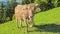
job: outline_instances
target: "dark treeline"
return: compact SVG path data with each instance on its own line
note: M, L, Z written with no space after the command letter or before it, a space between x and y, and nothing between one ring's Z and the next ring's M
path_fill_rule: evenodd
M14 7L15 7L17 3L16 4L16 0L12 0L11 2L8 1L6 6L4 6L2 2L0 5L0 23L12 20L12 17L14 13Z
M11 0L11 2L8 1L6 7L3 6L3 3L0 4L0 23L12 20L13 15L14 13L14 9L17 4L25 4L34 3L39 4L38 7L40 7L42 11L45 11L53 8L60 7L60 0L20 0L23 2L17 3L16 0Z

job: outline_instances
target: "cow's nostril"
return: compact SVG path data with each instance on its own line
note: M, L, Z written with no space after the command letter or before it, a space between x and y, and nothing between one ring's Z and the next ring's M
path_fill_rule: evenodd
M28 17L30 18L34 17L32 16L34 15L30 16Z

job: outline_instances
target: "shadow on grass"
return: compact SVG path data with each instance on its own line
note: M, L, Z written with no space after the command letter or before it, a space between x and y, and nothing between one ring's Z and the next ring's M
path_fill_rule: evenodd
M34 31L39 32L37 31L44 32L56 32L54 33L60 32L60 25L52 24L46 24L44 25L36 25L35 28L38 28Z

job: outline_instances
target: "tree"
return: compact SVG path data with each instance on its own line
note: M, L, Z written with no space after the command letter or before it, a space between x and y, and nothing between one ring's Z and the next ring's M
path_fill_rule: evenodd
M5 22L6 14L6 12L3 7L3 2L0 6L0 22Z
M40 7L42 11L48 10L58 6L58 0L35 0L34 3L39 4L39 8Z
M26 4L33 3L35 1L33 0L19 0L21 1L20 4Z
M56 7L58 6L58 0L53 0L53 4L55 8Z
M16 5L16 0L12 0L10 3L8 0L7 4L8 2L7 7L7 18L8 16L11 21L12 19L12 17L14 13L14 9Z

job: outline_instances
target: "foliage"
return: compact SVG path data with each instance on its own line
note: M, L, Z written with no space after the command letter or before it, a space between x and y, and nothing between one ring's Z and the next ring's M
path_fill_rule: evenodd
M0 22L5 22L6 14L6 8L3 8L3 2L0 6Z
M12 17L14 13L14 9L16 5L16 0L12 0L11 2L8 2L7 7L7 17L10 17L10 20L12 20Z
M58 0L58 4L57 4L59 8L60 6L60 0Z
M10 3L8 0L7 5L6 7L3 7L3 2L0 6L0 19L1 17L0 22L5 22L7 19L7 21L12 20L12 17L14 13L14 9L16 5L16 0L12 0Z
M55 7L57 7L58 3L58 0L53 0L53 2L52 2Z
M20 0L23 1L19 3L26 4L33 3L35 1L33 0Z
M12 20L15 20L15 15L13 15L12 18Z
M39 8L40 7L42 11L48 10L59 6L59 1L57 0L36 0L33 2L39 4Z

